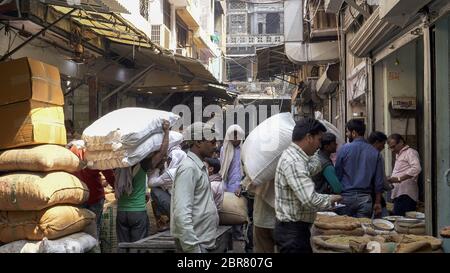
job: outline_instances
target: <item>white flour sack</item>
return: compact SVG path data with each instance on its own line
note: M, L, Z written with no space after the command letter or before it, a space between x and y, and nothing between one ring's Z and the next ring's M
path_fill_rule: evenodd
M119 168L124 168L133 166L141 161L151 153L159 150L162 144L163 137L163 133L158 133L153 135L136 147L121 149L114 151L110 150L98 151L86 151L85 157L88 163L88 167L92 169L105 170ZM183 134L173 131L169 131L169 149L182 143L183 139Z
M291 113L282 113L273 116L263 122L250 133L243 144L241 157L244 165L244 169L247 174L254 183L259 185L263 183L274 179L277 165L282 153L288 148L292 141L293 128L295 127L295 122L292 117Z
M172 127L180 117L177 115L169 112L151 109L131 107L117 110L110 113L102 117L96 121L83 132L82 138L86 143L86 148L91 151L102 150L117 150L123 147L130 147L138 145L154 133L162 132L162 120L164 119L169 121Z

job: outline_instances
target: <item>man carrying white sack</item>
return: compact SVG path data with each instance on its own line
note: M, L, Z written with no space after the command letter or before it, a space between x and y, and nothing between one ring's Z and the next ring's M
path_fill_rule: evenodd
M215 149L216 142L213 128L204 123L197 122L188 127L184 132L184 138L191 149L187 154L187 158L183 160L176 173L172 191L171 216L170 222L172 235L176 238L177 247L183 252L190 253L206 253L210 250L215 247L215 239L217 230L219 223L219 215L214 200L209 180L208 171L203 161L208 157L211 157Z
M170 125L168 121L163 121L163 129L164 135L161 147L159 151L151 154L144 159L138 164L134 166L116 171L116 184L115 189L118 202L118 209L116 223L118 242L135 242L148 236L149 220L148 220L146 204L147 174L159 165L166 157L169 144L169 129Z

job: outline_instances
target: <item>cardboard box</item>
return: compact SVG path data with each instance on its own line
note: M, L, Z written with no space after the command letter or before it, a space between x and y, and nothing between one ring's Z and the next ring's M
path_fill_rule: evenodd
M65 145L67 141L65 125L64 124L64 114L63 107L35 101L27 101L18 103L0 106L0 123L2 127L0 137L0 150L18 147L40 144L54 144Z
M55 67L30 58L22 58L6 62L0 63L0 106L30 100L48 103L60 106L64 106L64 96L61 87L61 83L59 70Z

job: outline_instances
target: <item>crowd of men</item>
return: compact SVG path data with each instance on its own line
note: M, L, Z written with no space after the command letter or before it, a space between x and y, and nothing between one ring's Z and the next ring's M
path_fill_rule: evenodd
M135 242L148 236L148 218L146 213L147 191L151 187L151 198L156 204L155 214L159 217L166 214L170 220L170 230L180 251L191 253L206 253L217 247L215 243L217 229L219 225L219 211L222 207L224 192L230 192L247 199L249 219L249 225L233 225L233 240L245 240L246 252L271 253L306 253L313 252L310 245L311 227L318 211L334 210L337 214L365 218L382 217L388 215L384 193L390 191L394 206L393 215L404 215L409 211L415 211L418 200L418 179L421 169L418 153L408 145L401 135L393 134L388 137L383 132L373 132L365 140L366 128L364 122L358 119L350 120L346 125L347 144L338 147L335 134L327 133L326 127L316 119L305 118L297 122L293 130L291 145L284 151L278 163L274 181L269 181L258 186L254 185L245 174L241 162L241 147L246 133L239 126L233 125L227 130L222 147L218 149L217 140L204 137L204 131L214 131L210 124L197 122L184 130L186 149L179 146L168 148L169 123L163 123L164 139L160 150L151 154L139 164L125 171L103 172L109 184L114 187L118 198L117 231L118 242ZM100 171L85 169L76 174L90 187L91 195L86 206L97 214L97 222L100 227L104 193L100 180ZM397 155L391 176L386 176L382 152L386 144ZM83 153L72 146L71 150L83 159Z

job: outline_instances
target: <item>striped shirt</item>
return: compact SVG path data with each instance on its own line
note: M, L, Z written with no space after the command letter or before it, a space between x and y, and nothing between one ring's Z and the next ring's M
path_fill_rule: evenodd
M315 190L315 185L311 177L321 171L321 164L317 154L310 158L297 144L292 143L282 155L278 163L275 179L275 200L276 218L282 222L296 222L300 221L309 223L313 223L315 219L317 211L331 208L330 195L319 194Z

